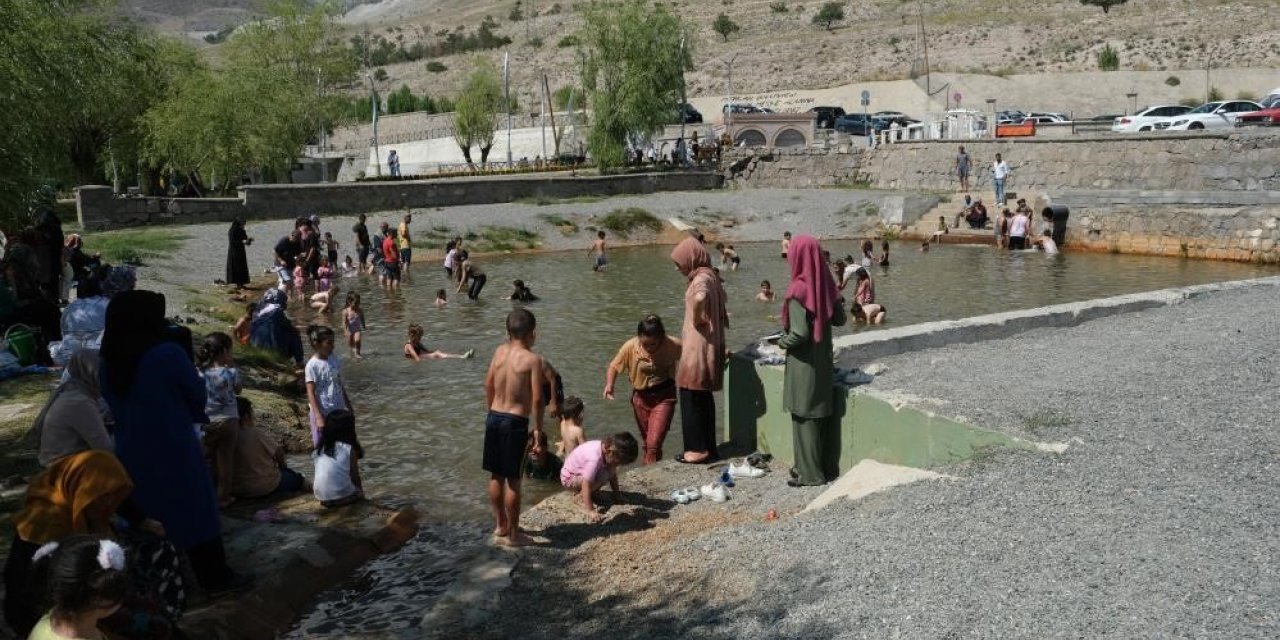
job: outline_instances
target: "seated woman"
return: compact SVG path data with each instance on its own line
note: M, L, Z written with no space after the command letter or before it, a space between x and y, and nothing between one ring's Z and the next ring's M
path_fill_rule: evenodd
M38 462L46 468L63 457L91 449L114 451L114 445L105 425L101 402L98 373L98 350L81 349L73 355L65 370L66 376L36 419L32 429L39 442Z
M287 467L284 447L278 440L256 425L252 402L245 397L236 397L240 430L236 443L234 471L231 483L231 494L238 498L259 498L278 493L289 493L310 490L310 486L302 475Z
M174 623L185 606L182 578L175 550L160 538L165 532L159 522L146 519L141 510L128 499L134 486L122 464L110 452L91 450L63 457L29 482L24 507L14 517L15 534L4 570L5 592L4 611L6 621L19 637L25 637L41 617L42 590L33 583L32 566L35 553L43 545L77 535L118 536L111 526L111 518L118 515L127 522L135 538L141 539L144 531L150 533L149 543L133 546L138 558L131 569L146 587L104 625L125 637L167 638L171 636Z
M277 287L266 290L251 322L249 343L254 346L275 351L294 360L296 365L300 367L303 361L303 349L300 333L286 314L287 295Z

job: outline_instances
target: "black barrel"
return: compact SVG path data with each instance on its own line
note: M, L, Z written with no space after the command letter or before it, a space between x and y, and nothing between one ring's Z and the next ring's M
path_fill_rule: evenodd
M1064 246L1069 214L1068 208L1064 206L1047 206L1042 211L1042 217L1052 222L1052 237L1055 243L1060 247Z

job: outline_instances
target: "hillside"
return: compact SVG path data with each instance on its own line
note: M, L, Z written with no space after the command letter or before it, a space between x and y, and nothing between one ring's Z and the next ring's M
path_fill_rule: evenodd
M927 36L930 67L935 73L978 73L999 76L1097 70L1096 53L1107 43L1119 52L1121 69L1137 71L1179 70L1183 79L1190 79L1189 69L1272 66L1280 53L1280 14L1275 0L1133 0L1106 13L1073 0L1045 0L1036 4L991 0L872 0L845 4L846 19L829 32L809 22L821 3L817 0L674 0L666 5L698 27L700 36L694 45L697 70L687 75L689 96L721 96L729 93L728 60L733 60L732 92L738 94L797 89L821 89L860 81L905 79L924 67L920 22ZM499 23L498 32L512 38L513 88L522 94L522 105L536 104L535 81L545 70L553 87L575 81L579 64L573 48L557 46L582 26L573 1L524 3L522 20L509 20L516 0L386 0L363 3L347 0L351 9L341 22L353 34L366 31L409 45L420 41L429 43L460 26L472 31L487 14ZM219 16L246 15L254 0L126 0L129 7L167 30L191 33L220 27L209 22ZM440 74L426 71L425 60L385 66L389 88L406 83L416 91L452 94L471 65L467 54L437 59L449 68ZM710 26L718 13L727 14L742 28L725 42ZM500 63L501 51L479 53Z

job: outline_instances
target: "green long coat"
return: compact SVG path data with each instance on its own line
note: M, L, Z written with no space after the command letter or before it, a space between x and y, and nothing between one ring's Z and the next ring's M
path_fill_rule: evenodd
M814 342L812 335L813 314L806 311L801 303L793 299L788 302L790 323L786 334L778 340L778 346L786 350L783 403L785 409L798 418L810 419L830 417L834 412L832 327L845 325L846 315L842 305L836 305L834 315L824 329L822 341Z

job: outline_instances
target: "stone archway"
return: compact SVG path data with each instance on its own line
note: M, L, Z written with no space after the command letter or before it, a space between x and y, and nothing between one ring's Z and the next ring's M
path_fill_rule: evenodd
M760 131L756 129L746 129L738 132L734 140L735 146L758 147L765 146L767 141L765 135Z
M773 146L776 148L781 148L804 147L808 145L808 141L803 133L793 128L784 128L775 135Z

